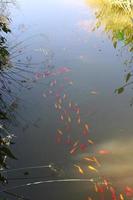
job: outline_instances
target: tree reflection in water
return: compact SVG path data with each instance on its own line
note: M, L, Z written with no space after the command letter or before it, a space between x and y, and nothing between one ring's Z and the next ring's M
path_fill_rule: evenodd
M133 8L133 2L129 0L130 1L113 0L115 1L99 0L94 1L92 0L86 0L86 4L89 6L93 7L95 11L96 20L97 20L96 24L93 30L100 28L105 32L112 41L114 48L116 48L120 47L121 51L123 55L125 60L124 63L126 66L125 82L121 87L116 89L116 93L120 94L121 93L123 92L126 86L132 85L133 81L131 79L133 74L132 73L133 56L132 52L133 52ZM126 55L126 54L128 50L128 58L125 59Z

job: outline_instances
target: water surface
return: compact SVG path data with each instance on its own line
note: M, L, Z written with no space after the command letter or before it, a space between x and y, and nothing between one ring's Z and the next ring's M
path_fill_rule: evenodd
M127 185L132 186L132 169L133 165L132 152L132 146L133 142L132 133L132 121L133 113L129 103L132 96L132 92L129 88L122 95L117 95L113 92L123 83L125 66L124 61L127 57L131 55L126 49L123 54L121 48L123 42L119 41L118 48L114 48L111 40L102 28L92 31L96 21L94 12L95 10L82 0L77 1L72 0L26 1L17 1L17 7L11 12L12 20L11 26L13 30L13 36L16 41L27 40L23 43L29 46L24 49L24 55L18 57L23 61L28 56L34 62L39 64L33 65L35 74L28 74L29 79L36 78L37 73L43 73L49 70L52 75L44 77L40 75L30 89L22 89L17 93L19 100L16 117L20 121L13 130L16 136L16 143L14 146L14 151L19 160L15 162L11 162L11 167L15 168L31 166L48 165L52 163L56 166L63 170L56 173L48 168L29 170L28 180L18 180L15 184L12 180L11 184L15 185L42 180L47 180L69 178L93 178L97 181L99 177L107 177L116 188L118 192L122 192ZM85 182L71 182L66 183L49 183L20 188L15 190L19 193L23 194L33 200L46 198L50 200L55 199L66 199L77 200L86 199L90 196L93 199L97 199L102 198L95 192L93 183ZM98 174L92 171L87 169L87 163L83 162L83 157L96 155L101 164ZM73 143L79 140L81 144L86 144L89 138L94 141L94 145L90 145L85 149L80 149L75 153L71 155L70 151L73 147L66 144L69 134ZM70 102L80 108L81 125L77 123L77 118L72 108L68 107ZM67 113L71 118L71 122L67 119L60 119L63 109L66 109ZM85 123L89 124L89 135L83 136L82 130ZM96 152L104 148L110 152L108 155L100 155ZM55 103L59 103L59 98L63 101L62 106L62 110L55 109ZM74 164L76 164L84 169L85 175L80 174ZM62 130L61 142L58 143L57 138L58 129ZM25 177L23 174L25 170L11 175L18 177ZM67 120L67 124L71 126L67 133L64 127L65 120ZM58 73L56 72L65 67L69 72ZM50 86L52 80L56 80L55 86ZM42 60L46 61L42 64L38 63ZM62 99L64 94L66 94L66 99ZM112 199L109 193L107 198ZM38 178L30 179L30 177L40 177Z

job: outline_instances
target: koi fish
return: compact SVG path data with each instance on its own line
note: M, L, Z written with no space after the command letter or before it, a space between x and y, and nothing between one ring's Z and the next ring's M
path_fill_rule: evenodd
M70 150L70 154L74 154L76 152L77 148L78 147L75 147Z
M71 80L67 77L64 77L65 82L66 81L70 81Z
M110 154L110 151L108 150L99 150L98 153L102 155L105 155Z
M83 135L85 136L88 135L88 132L85 128L83 131Z
M125 189L125 192L128 197L133 197L133 189L131 187L127 186Z
M79 143L79 141L76 141L73 145L73 147L76 147Z
M122 194L120 194L120 200L124 200L124 198Z
M43 92L43 97L46 98L48 96L44 93Z
M65 98L67 97L65 93L63 96L63 99L67 99Z
M56 143L59 144L61 143L61 136L57 136L56 139Z
M56 97L60 97L60 93L58 91L55 95Z
M95 191L98 192L98 188L96 183L95 182L94 187Z
M69 115L68 120L68 122L71 123L71 119Z
M71 85L73 85L73 82L71 81L68 83Z
M73 107L72 106L72 103L70 101L69 103L69 108Z
M35 72L35 79L37 80L44 77L43 76L41 73L37 72L36 74Z
M86 144L80 144L80 148L82 151L86 150L87 146Z
M80 166L76 165L74 165L77 169L78 167L79 173L84 174L84 172Z
M70 72L72 70L68 67L61 67L57 69L56 72L56 73L61 74L68 72Z
M116 195L115 189L112 187L110 187L110 190L112 194L112 200L117 200Z
M80 113L80 109L78 108L76 112L77 115L81 114Z
M63 122L64 118L62 114L61 117L60 117Z
M79 125L81 122L81 120L79 116L77 121Z
M93 144L95 143L93 141L89 139L88 142L88 143Z
M62 99L60 97L58 101L60 105L61 103L62 105Z
M96 166L99 166L100 168L101 165L97 159L95 158L97 157L93 157L94 162L98 165Z
M61 135L63 135L63 132L59 129L56 131Z
M50 86L51 87L52 87L56 84L56 80L52 80L54 81L51 81Z
M85 124L85 128L88 132L89 131L89 127L88 124Z
M67 111L65 109L64 111L64 115L67 115Z
M62 108L60 104L58 106L59 111L60 110L62 109Z
M49 90L49 94L52 94L54 92L51 90Z
M70 145L72 142L70 138L70 137L69 135L66 141L66 144Z
M94 160L90 158L86 157L82 159L84 159L84 160L93 162Z
M56 103L55 105L54 105L57 110L58 108L57 104Z
M108 188L108 184L109 185L107 180L105 178L104 181L103 181L105 186Z
M98 192L101 193L105 192L104 191L104 188L101 186L98 187Z
M90 165L89 164L88 168L93 171L98 172L97 169Z

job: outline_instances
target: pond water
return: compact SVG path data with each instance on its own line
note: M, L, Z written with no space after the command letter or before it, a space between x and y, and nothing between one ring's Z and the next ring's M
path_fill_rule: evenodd
M16 137L13 151L18 159L17 161L9 161L9 165L11 169L20 168L24 169L8 173L9 179L9 188L15 186L21 186L11 191L21 194L29 199L68 200L91 200L115 199L112 187L116 189L117 200L126 197L125 189L128 185L132 189L133 163L132 150L133 142L132 127L133 111L130 105L130 101L132 97L132 90L129 86L123 93L118 95L114 91L125 83L125 70L129 70L128 66L124 65L125 60L130 59L132 53L127 51L128 47L123 47L123 32L119 32L116 27L112 26L112 21L106 16L102 16L100 29L92 30L96 25L95 7L83 0L59 0L39 1L24 0L17 2L17 7L11 9L11 16L12 20L11 25L12 34L9 38L11 45L23 41L25 41L16 48L23 48L23 52L19 51L19 54L12 57L13 62L20 62L24 63L30 59L32 64L27 66L21 65L22 68L34 72L25 74L31 80L27 83L29 88L18 86L12 89L17 97L17 107L15 110L15 117L17 122L11 128ZM116 31L118 36L118 43L116 49L111 39L111 32L104 32L105 25L113 28L112 32ZM49 180L64 180L66 179L71 182L52 182L42 183L30 186L23 186L23 184ZM129 16L125 14L129 23L129 34L132 38L132 22ZM26 167L37 167L32 170ZM104 184L106 179L109 185ZM132 198L131 193L127 198ZM100 8L96 7L98 12ZM100 192L103 188L104 192Z

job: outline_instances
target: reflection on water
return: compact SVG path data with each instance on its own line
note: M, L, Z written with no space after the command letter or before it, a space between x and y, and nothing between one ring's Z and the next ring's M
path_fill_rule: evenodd
M93 4L94 7L95 5L96 11L96 15L97 21L96 26L98 29L101 25L104 29L104 32L106 32L110 38L111 38L115 48L116 48L118 40L119 41L124 41L122 42L126 45L129 45L129 51L132 51L133 45L133 36L132 32L133 26L133 20L132 22L133 17L133 13L132 6L131 4L130 11L126 10L126 6L125 9L120 9L122 8L114 5L113 5L107 1L96 1L88 0L85 2L89 5ZM131 3L132 5L132 2ZM128 8L128 5L127 6Z
M34 79L36 85L28 90L21 90L20 97L23 101L19 101L20 106L17 107L17 111L26 119L26 124L21 123L13 129L18 137L14 149L19 160L15 163L11 162L12 169L5 171L9 178L9 184L7 189L1 189L1 192L13 191L17 192L21 189L24 195L29 196L33 199L45 199L66 199L79 200L84 199L93 200L101 199L116 200L133 199L132 170L133 165L132 152L132 112L127 106L127 96L120 97L116 97L113 92L118 83L120 85L120 78L123 72L121 70L120 55L116 55L116 53L110 44L108 38L98 30L96 36L92 29L94 28L95 20L89 12L93 13L93 9L89 9L83 1L80 1L77 8L77 3L73 0L68 2L59 0L46 2L40 0L37 5L34 1L33 6L27 11L28 2L24 1L22 5L25 15L23 19L31 24L36 24L38 30L37 34L43 33L43 37L31 37L32 45L28 54L26 54L26 64L25 61L25 44L27 45L30 40L24 40L24 46L20 47L19 42L15 45L20 48L24 49L24 55L20 55L19 59L13 69L20 67L24 70L28 68L34 71ZM96 25L98 29L101 26L113 42L115 48L122 44L127 46L130 52L132 49L132 11L129 7L119 8L116 5L106 6L103 1L93 1L94 6L97 10L96 14L97 20ZM32 36L26 29L26 27L18 16L14 23L19 23L18 30L25 34ZM39 17L33 19L35 9ZM45 62L40 62L41 59L40 52ZM29 81L33 75L28 74ZM90 1L85 2L90 6ZM18 53L20 49L14 50ZM15 57L13 63L17 62ZM86 32L82 31L83 27Z
M131 69L133 62L133 54L132 56L133 48L133 32L132 34L133 26L133 5L132 1L106 1L100 1L86 0L87 5L92 6L96 11L95 13L97 21L94 30L97 28L101 27L108 36L112 41L114 48L117 48L118 44L120 48L122 44L122 50L120 51L124 51L124 55L125 63L126 67L125 84L116 90L118 94L122 93L127 86L132 85L132 81L129 83L127 83L132 76L132 69ZM125 54L128 54L123 49L126 45L128 51L132 53L126 58ZM90 27L86 24L85 23L86 29L90 29ZM131 104L132 106L132 101Z

